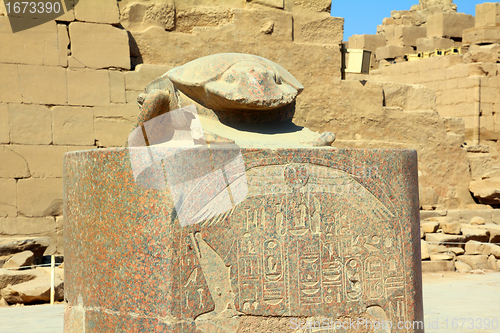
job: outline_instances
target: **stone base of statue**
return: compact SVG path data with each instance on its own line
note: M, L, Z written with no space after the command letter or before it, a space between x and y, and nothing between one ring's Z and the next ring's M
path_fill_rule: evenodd
M141 147L95 150L67 153L64 160L65 270L65 332L237 332L244 328L259 332L293 332L299 329L314 327L337 332L374 327L390 332L419 331L417 324L405 329L405 322L423 321L420 255L417 156L414 150L382 150L318 148L243 148L239 151L210 147L202 149L190 148L183 150L181 162L173 151L157 170L144 167L139 175L133 167ZM230 160L234 161L240 155L243 169L232 173ZM224 170L208 182L194 181L218 170ZM149 156L165 154L164 148L147 147ZM174 170L167 166L172 160L184 167ZM211 170L202 170L206 164L193 162L209 160ZM149 171L156 174L145 178ZM163 183L157 176L164 174Z

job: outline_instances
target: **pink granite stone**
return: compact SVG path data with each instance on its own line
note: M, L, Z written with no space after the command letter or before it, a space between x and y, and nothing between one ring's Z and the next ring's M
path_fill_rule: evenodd
M64 164L65 263L67 312L65 332L117 332L237 332L244 316L315 317L336 319L345 316L356 318L368 313L378 320L390 321L394 327L400 321L423 321L421 281L417 166L416 151L410 150L336 149L332 148L280 149L242 148L248 189L245 199L231 210L196 224L181 227L169 187L147 188L136 183L131 165L129 148L117 148L66 153ZM196 161L198 152L193 149L183 157ZM213 150L215 157L225 152Z

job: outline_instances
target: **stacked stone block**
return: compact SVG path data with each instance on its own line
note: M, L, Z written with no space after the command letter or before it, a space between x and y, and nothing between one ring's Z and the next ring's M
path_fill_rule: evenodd
M166 67L154 66L155 71L149 72L143 68L136 72L128 72L131 68L128 33L119 27L119 10L115 0L81 1L76 7L58 19L22 32L12 33L8 19L5 15L0 15L0 71L3 83L0 89L0 238L47 236L51 239L45 250L45 254L62 253L62 164L64 152L102 147L123 146L138 112L135 98L137 94L126 89L126 73L148 76L140 80L147 83L167 71Z
M475 26L464 31L464 44L469 45L500 43L500 3L485 3L476 5L476 17Z
M492 63L463 63L464 56L458 55L440 57L433 57L417 61L400 63L381 68L373 72L370 78L379 81L389 81L408 84L422 84L436 91L436 97L437 109L442 117L459 117L463 119L465 124L465 139L470 144L477 144L478 135L481 140L498 140L500 125L500 101L497 93L500 88L497 74L500 69L500 64Z
M443 271L447 270L456 271L489 270L500 271L500 224L500 216L496 210L484 209L483 210L455 211L438 211L421 214L421 237L422 265L423 271Z

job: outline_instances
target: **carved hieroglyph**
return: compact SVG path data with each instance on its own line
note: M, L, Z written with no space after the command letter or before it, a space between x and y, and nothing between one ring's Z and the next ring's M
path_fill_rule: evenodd
M229 211L196 224L180 227L169 190L147 189L136 185L126 149L75 152L66 155L65 176L66 297L68 301L67 322L84 321L86 332L104 331L237 332L244 316L308 317L337 319L347 316L354 319L366 314L391 322L423 320L421 292L418 223L417 159L414 151L398 150L313 149L269 149L243 148L242 153L245 164L248 188L246 199ZM68 325L66 332L77 332Z
M401 225L397 219L397 213L389 200L383 201L358 182L354 176L342 171L319 165L307 163L293 163L285 165L260 166L247 170L249 193L246 201L223 219L215 218L205 221L200 231L185 228L181 231L184 242L181 246L181 274L185 281L181 295L188 298L198 299L200 289L215 301L215 313L219 312L217 302L219 290L231 288L235 299L230 302L243 314L285 316L313 316L320 312L335 316L353 313L362 313L371 305L378 305L385 309L387 317L394 321L405 320L405 305L408 300L405 290L405 267L402 256ZM192 276L203 264L197 263L189 236L194 233L215 251L230 271L230 285L224 285L229 281L221 278L220 266L202 269L208 285L205 289L201 282L194 283ZM181 303L187 305L186 311L195 317L210 308L211 301L198 302L198 309L190 306L191 302L187 299ZM221 243L219 233L211 232L215 226L230 231L232 238ZM207 280L216 276L216 287Z

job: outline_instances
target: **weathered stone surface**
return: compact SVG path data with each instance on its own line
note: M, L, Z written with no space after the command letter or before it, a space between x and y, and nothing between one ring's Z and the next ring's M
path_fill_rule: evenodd
M1 290L1 295L8 303L13 304L21 303L24 304L30 304L43 301L46 302L50 301L50 281L51 277L47 274L43 274L30 281L14 285L9 286ZM57 275L55 278L55 300L60 302L64 297L64 283Z
M113 67L125 69L130 69L130 53L129 48L128 35L126 31L107 25L76 22L72 22L69 26L69 32L70 36L72 57L85 66L91 68L106 68Z
M0 218L0 234L5 235L19 236L20 235L30 235L26 238L33 238L33 235L37 235L37 239L39 235L47 234L54 230L55 225L53 217L41 217L37 218L19 217L16 218Z
M495 3L485 2L487 3L477 4L476 6L476 10L475 27L482 27L489 26L496 27L500 26L500 3Z
M487 210L481 209L477 210L458 210L460 222L465 224L470 223L473 217L477 216L480 217L484 218L486 223L491 223L492 217L494 210Z
M126 90L144 91L145 87L151 82L164 74L173 67L166 65L157 65L145 64L141 64L136 67L134 71L127 72L123 75L125 75L125 82Z
M478 269L487 269L488 267L487 255L460 255L462 256L458 256L456 260L460 262L463 262L469 265L473 270Z
M66 69L58 67L37 66L19 65L18 68L21 88L21 92L23 97L23 103L44 104L65 104L67 101L66 74Z
M482 242L488 242L489 238L489 233L487 229L483 229L461 228L462 235L468 240L474 240Z
M368 50L375 54L376 48L382 47L386 45L386 41L384 35L374 35L364 34L362 35L352 35L348 40L350 49L359 49Z
M481 203L488 204L500 204L500 176L495 178L491 178L480 180L474 181L470 183L470 190L474 195Z
M94 129L93 125L94 121L94 116L92 108L66 107L55 107L52 111L52 121L53 143L59 145L94 145Z
M0 146L0 177L5 178L25 178L30 176L30 172L27 164L23 157L13 151L5 146Z
M19 268L32 265L34 261L34 253L28 250L29 251L25 251L18 253L14 254L10 259L6 261L2 268L7 269L19 269Z
M488 262L490 267L489 268L495 271L499 271L500 270L500 266L498 264L499 261L494 257L496 256L490 255L488 258Z
M5 82L9 82L9 84L5 84L0 86L0 101L7 103L22 103L22 97L19 79L18 65L14 64L0 64L0 71L2 74L2 79Z
M293 13L294 41L300 43L308 43L337 45L342 42L343 36L343 30L344 18L331 17L329 13L317 13L314 15L308 15L308 13L304 11L298 11Z
M63 67L67 67L68 65L68 54L70 41L69 38L68 27L64 24L58 24L57 26L58 32L59 62L59 66Z
M422 240L421 241L421 258L422 260L430 258L429 249L426 241Z
M129 121L124 119L108 118L96 118L94 121L95 138L99 147L123 147L130 133L133 128L133 123Z
M269 43L273 41L280 43L294 40L293 39L294 23L291 13L284 12L247 10L235 9L233 11L234 15L235 33L235 37L240 40L250 39L255 40L261 40L266 43ZM261 29L255 29L255 27L259 27Z
M126 120L132 123L136 122L139 109L136 103L128 103L126 104L116 104L103 107L94 107L93 109L94 117L97 119L101 118L118 119Z
M22 215L30 217L39 217L53 215L62 215L62 179L58 178L31 178L29 179L22 179L18 181L18 210Z
M57 29L55 21L51 21L20 32L13 33L7 16L0 16L0 42L2 46L0 50L0 63L23 64L46 66L56 66L59 64L58 53L58 42Z
M455 254L441 253L437 253L435 254L431 254L430 257L431 261L440 261L449 260L453 260L455 256L453 255Z
M445 234L452 234L459 235L461 231L461 225L459 222L453 221L451 222L447 222L441 223L441 228Z
M9 148L27 163L27 167L32 177L39 178L62 178L62 164L63 156L68 150L68 146L42 145L10 145ZM83 147L77 148L82 149Z
M485 219L481 217L477 216L476 216L471 219L471 224L474 225L484 225L485 223Z
M0 256L6 256L25 251L29 250L35 254L35 256L41 256L45 250L49 245L49 238L43 237L16 238L8 237L10 238L5 238L1 237L0 240ZM8 220L4 220L1 222L10 223L15 222L15 219ZM3 229L1 233L7 232L11 232L13 229ZM19 219L20 222L26 219Z
M430 273L431 272L453 271L455 270L455 266L453 261L445 260L441 260L443 261L422 261L422 272Z
M452 47L455 46L455 42L452 39L448 38L438 38L434 37L432 38L418 38L416 41L417 52L431 52L437 49L447 49Z
M0 298L0 307L5 307L9 306L9 305L6 300L1 297Z
M463 45L480 44L500 43L500 30L496 27L481 27L477 28L464 29L463 33Z
M2 189L0 192L0 217L13 217L17 216L17 193L16 180L7 178L0 178L0 188ZM0 156L3 155L1 152Z
M127 30L144 30L151 26L157 26L167 30L173 30L175 27L175 5L173 0L165 1L153 3L137 3L133 2L129 4L121 10L121 20L124 24Z
M116 1L112 0L80 0L74 9L75 13L75 17L77 21L91 22L96 23L105 23L117 25L119 22L119 11L118 6Z
M401 293L414 285L412 278L401 276L402 272L420 271L419 245L410 242L418 242L418 200L416 196L416 158L412 167L402 167L395 155L376 175L365 175L363 179L391 177L391 187L382 184L384 190L374 192L375 196L397 187L399 200L388 195L379 200L357 201L347 194L316 193L314 189L325 181L332 182L337 172L357 173L347 161L355 160L366 167L372 167L378 153L393 155L389 150L370 151L369 157L363 153L367 150L321 149L302 150L300 154L294 149L262 149L242 148L247 168L246 174L249 194L246 200L231 213L207 222L180 228L178 219L169 217L174 205L167 190L144 189L136 185L131 171L128 149L109 149L67 154L65 162L65 234L66 240L65 259L66 297L73 310L80 305L80 315L89 314L91 308L107 309L120 300L124 313L134 313L136 299L141 299L145 317L156 311L169 311L175 319L183 313L185 331L194 332L201 325L210 325L209 319L199 320L208 311L214 315L228 307L247 315L272 316L316 315L325 316L359 312L358 305L345 307L339 304L356 296L359 301L373 296L384 313L388 313L385 293L393 294L383 279L380 289L360 275L360 281L366 288L355 290L348 281L367 269L361 265L355 274L353 270L359 257L379 267L371 276L383 276L393 267L392 279L405 282L398 289ZM413 232L396 233L393 223L363 210L370 205L370 212L386 206L380 213L384 216L401 205L410 203L412 214L396 220ZM133 295L129 291L132 286L119 284L94 284L102 279L114 279L117 273L132 277L134 286L145 284L149 286L147 292L141 288ZM414 318L419 306L419 293L411 292L411 298L402 298L408 318ZM97 315L100 330L113 330L117 322L110 319L106 310ZM119 325L133 325L148 330L150 321L123 315ZM113 259L133 244L136 253L125 266ZM179 270L179 274L140 274L136 272L148 272L151 267ZM130 232L138 229L135 220L139 216L149 216L155 223L141 223L141 232ZM156 329L176 331L176 324L155 321ZM106 248L106 256L89 255L89 249ZM332 288L332 298L318 294L325 288ZM335 225L348 228L335 238ZM295 182L287 176L291 170L300 174ZM222 317L220 325L227 327L233 319ZM93 267L98 260L101 265L90 274L85 267ZM308 193L309 199L301 204L301 192ZM67 321L76 320L78 313L70 312ZM389 255L397 249L407 258L402 260L400 255ZM115 186L98 186L104 179ZM358 245L350 246L352 237L361 241ZM371 236L365 239L357 238L358 232ZM109 237L119 241L108 247ZM357 228L349 227L348 221L356 221ZM182 256L185 265L180 266L177 256ZM301 218L299 205L306 209ZM275 179L272 186L267 185L270 178ZM147 198L143 203L133 198ZM84 212L79 205L90 207ZM93 192L82 190L92 186ZM313 267L312 262L325 263ZM265 264L258 264L263 255ZM160 199L156 195L161 193L166 195ZM87 177L90 171L94 180ZM311 159L320 164L310 164ZM290 303L282 301L291 297ZM384 202L391 202L391 208Z
M119 71L112 71L108 71L109 77L109 83L110 103L126 103L125 82L125 74Z
M9 112L10 138L12 143L29 144L50 144L52 140L51 122L52 114L51 110L44 106L40 105L8 104Z
M489 255L493 255L496 259L500 258L500 247L499 245L486 243L486 244L483 245L482 250L482 254Z
M457 271L465 271L467 272L472 270L472 267L466 263L464 262L456 261L455 263L455 267Z
M10 127L9 118L8 105L6 104L0 104L0 144L9 143L10 143Z
M443 13L428 17L427 24L427 37L430 38L435 37L458 38L462 37L463 30L474 27L475 21L474 16L461 13Z
M452 235L440 233L427 233L425 239L428 243L436 244L457 243L461 243L465 242L465 236L461 235Z
M330 13L331 9L332 2L328 0L294 0L294 6L298 6L306 9L315 10L319 12L326 12Z
M14 270L0 269L0 291L9 285L14 285L30 281L43 274L43 273L38 270L22 270L18 271Z
M463 252L465 252L463 248L459 247L448 247L447 250L452 252L456 255L460 255L465 253Z
M68 70L68 101L70 105L95 106L110 105L110 89L109 76L107 71L99 71L84 69L80 69L76 70Z
M478 254L483 254L484 247L483 243L477 241L471 240L465 244L465 254L469 255Z
M434 222L430 221L432 222L427 222L421 223L421 227L424 232L429 233L433 233L437 231L439 227L439 223L438 222Z
M384 99L385 106L390 107L401 107L404 111L425 110L437 110L435 94L433 90L423 85L406 85L395 83L383 83Z
M393 59L395 58L404 56L404 55L409 53L413 53L413 49L410 47L404 47L391 45L387 45L382 47L377 48L376 53L376 58L379 59Z

